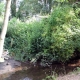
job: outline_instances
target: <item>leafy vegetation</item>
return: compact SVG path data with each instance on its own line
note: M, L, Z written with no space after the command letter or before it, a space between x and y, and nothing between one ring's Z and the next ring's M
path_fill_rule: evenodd
M40 61L40 64L44 66L48 66L48 65L52 64L53 61L64 62L65 62L76 56L80 56L80 23L80 11L79 2L77 5L76 3L72 5L65 4L67 5L58 5L56 8L54 4L52 12L48 17L49 18L45 18L39 21L35 21L30 23L23 22L19 20L16 18L12 18L9 22L9 24L4 47L9 50L11 55L14 56L15 59L23 61L29 60L34 63L38 61ZM1 8L2 12L1 11L0 15L2 18L2 13L3 11ZM2 27L2 22L0 20L0 27L1 25ZM20 8L23 9L24 9L26 5ZM37 8L36 6L41 6L39 5L34 6ZM36 4L36 2L38 1L34 0ZM2 7L3 5L1 4L0 6ZM34 2L33 5L35 5ZM63 0L61 1L64 2ZM26 7L28 8L30 7ZM27 9L29 10L31 9ZM1 27L0 28L1 31ZM34 10L33 11L34 13ZM40 10L39 11L40 13Z
M51 75L53 76L48 76L44 79L41 80L57 80L56 77L56 76Z
M80 30L80 21L79 17L77 17L73 8L71 7L73 6L66 5L63 7L64 6L59 6L54 9L50 16L46 19L44 19L40 21L36 21L29 24L25 23L20 21L15 18L14 17L11 21L10 19L7 35L6 34L5 48L9 49L11 54L18 60L23 60L21 61L29 60L33 62L41 61L41 65L45 66L52 63L54 61L65 62L71 58L75 56L74 52L79 51L80 53Z

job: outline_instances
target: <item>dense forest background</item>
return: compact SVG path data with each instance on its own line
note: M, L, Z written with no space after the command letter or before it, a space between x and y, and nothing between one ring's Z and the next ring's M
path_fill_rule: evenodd
M11 5L11 13L10 15L8 29L6 37L5 42L4 48L9 50L10 55L13 56L16 60L27 61L29 60L30 61L34 63L38 61L39 61L41 65L45 66L51 64L55 61L66 63L65 62L70 60L76 57L80 57L80 1L78 0L21 0L23 1L16 0L12 0ZM1 0L0 2L0 30L1 32L1 28L3 19L5 3L4 4Z

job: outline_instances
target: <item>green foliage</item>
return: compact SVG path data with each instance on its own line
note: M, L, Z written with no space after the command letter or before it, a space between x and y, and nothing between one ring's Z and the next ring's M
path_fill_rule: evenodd
M8 47L13 54L14 52L14 57L15 55L17 59L22 59L22 57L26 52L26 47L27 43L26 38L27 38L25 32L26 34L26 29L27 25L26 27L25 23L23 23L14 18L15 19L12 19L9 23L8 31L6 36L6 40L5 45L6 43L5 47L7 47L8 45Z
M57 74L54 72L50 73L53 74L45 77L47 78L41 80L57 80Z
M16 0L12 0L11 3L11 15L12 17L16 17Z
M19 9L17 13L17 17L23 21L24 20L29 16L35 15L37 12L37 14L41 12L40 11L42 7L43 6L39 4L38 1L39 0L23 0L20 5Z
M73 8L76 16L80 18L80 2L77 2L73 4Z
M15 19L12 19L9 23L8 31L6 36L5 47L6 49L8 47L13 55L17 58L15 59L23 60L25 60L25 59L28 60L29 59L30 61L33 57L34 58L35 55L40 51L41 51L42 47L41 46L41 36L40 38L42 31L42 27L41 23L37 22L30 24L26 25L28 24L19 21L14 18ZM24 58L26 55L26 58L24 59Z
M41 65L46 66L50 65L53 61L65 62L74 56L74 53L76 50L80 52L80 21L79 17L76 17L75 13L72 7L68 5L64 5L64 8L63 6L59 6L54 9L51 15L47 19L43 19L43 20L38 22L36 21L32 23L28 24L20 21L14 18L9 23L8 31L6 37L5 46L7 49L8 47L10 51L16 58L16 59L24 61L25 60L30 60L31 62L35 62L40 61L41 63Z
M55 76L48 76L44 79L41 80L57 80Z
M69 0L56 0L54 1L61 2L67 2Z
M4 12L5 7L4 9L4 3L0 3L0 17Z
M54 10L49 19L49 23L51 27L50 30L51 28L50 33L51 37L50 41L51 39L51 43L50 47L52 51L53 57L53 59L60 60L58 61L63 61L63 62L67 60L73 55L74 49L74 42L72 40L72 34L73 36L72 32L73 33L71 29L71 25L72 27L71 22L75 17L75 15L74 14L70 14L73 12L71 8L69 6L65 6L63 7L58 7Z

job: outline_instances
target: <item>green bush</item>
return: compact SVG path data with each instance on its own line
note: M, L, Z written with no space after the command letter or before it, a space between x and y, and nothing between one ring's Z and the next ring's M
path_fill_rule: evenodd
M5 47L6 48L8 48L13 55L14 55L16 59L22 60L29 59L30 60L35 57L36 54L41 51L41 47L42 49L41 44L42 40L41 39L42 27L41 23L37 22L30 24L24 23L20 21L18 21L18 20L14 18L15 19L12 19L9 23L8 31L6 36ZM25 59L24 58L25 56Z
M70 57L71 59L71 55L72 57L75 49L74 48L74 43L72 39L73 33L71 29L71 24L70 22L74 19L76 18L74 14L72 16L71 12L74 12L71 10L73 9L68 6L63 6L65 7L58 7L55 9L54 10L50 17L48 19L47 23L44 28L44 32L43 37L44 35L44 41L43 39L44 43L44 51L46 55L47 58L46 58L49 62L52 61L59 61L66 62L64 61L69 60ZM46 23L45 21L44 25Z
M69 6L65 5L64 7L58 6L60 7L55 8L52 13L47 19L43 19L43 20L38 22L36 21L32 23L28 24L20 21L14 18L9 23L8 31L6 36L5 47L9 49L11 53L15 56L16 59L24 61L25 60L29 60L33 62L40 61L41 61L41 65L45 66L50 64L54 61L65 62L74 56L74 53L76 49L80 52L80 35L79 37L80 31L80 19L77 17L76 16L72 7L68 5Z
M27 44L27 40L26 42L27 36L26 38L27 34L26 36L27 31L26 27L28 26L26 24L21 22L14 18L15 19L12 19L9 23L7 34L6 36L5 47L9 49L11 52L12 54L13 52L14 56L17 56L16 59L22 59L22 56L27 52L26 48Z

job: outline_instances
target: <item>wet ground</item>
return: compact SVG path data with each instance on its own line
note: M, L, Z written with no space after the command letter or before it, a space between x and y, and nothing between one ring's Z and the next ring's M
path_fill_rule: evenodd
M58 76L57 80L80 80L80 73L76 74L69 74L70 72L75 71L77 67L80 67L80 59L76 60L73 61L65 65L63 65L59 63L53 63L53 65L48 67L42 67L38 64L34 65L28 62L24 63L18 62L20 61L16 61L13 59L9 59L11 60L7 60L3 63L0 63L0 80L41 80L47 76L48 75L53 75L53 72L58 75L57 78Z

